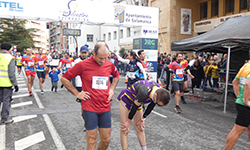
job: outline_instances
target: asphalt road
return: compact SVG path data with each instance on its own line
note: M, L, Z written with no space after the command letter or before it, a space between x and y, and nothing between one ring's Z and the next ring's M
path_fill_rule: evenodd
M20 86L20 91L13 94L14 100L12 104L11 112L10 116L16 121L12 124L4 125L0 125L0 150L19 150L23 149L32 150L44 149L51 150L57 149L62 150L75 150L86 149L86 133L82 131L83 127L83 120L80 113L80 104L75 101L76 98L64 88L59 88L58 93L50 92L51 84L49 77L44 84L45 95L40 94L39 86L37 76L35 80L33 92L35 96L29 97L28 95L25 76L23 75L17 79ZM199 102L191 100L186 97L187 104L181 104L180 106L183 110L181 114L176 114L173 108L175 105L173 96L170 103L167 107L160 107L156 106L153 113L148 116L145 123L146 127L145 130L148 150L223 150L227 136L234 124L236 114L235 111L229 111L225 114L222 107L216 107L208 102ZM113 100L111 108L112 118L112 126L111 139L108 150L116 150L121 149L120 139L119 104L117 101ZM136 132L132 124L128 138L130 150L140 150L141 148L137 139ZM240 137L234 149L237 150L249 150L250 144L246 130ZM120 92L125 86L124 82L125 78L121 76L119 83L115 91L114 99L117 97Z

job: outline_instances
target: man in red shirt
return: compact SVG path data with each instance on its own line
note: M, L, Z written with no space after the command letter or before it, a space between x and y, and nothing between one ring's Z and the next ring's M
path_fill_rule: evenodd
M31 54L31 49L27 49L26 51L26 55L24 56L23 57L21 61L25 68L25 73L27 77L28 81L28 87L29 95L31 96L33 95L31 89L33 85L33 83L35 76L36 72L35 71L35 67L34 63L36 58L36 56Z
M72 68L73 65L72 64L74 61L74 59L71 59L69 53L67 52L65 52L63 58L60 59L59 64L61 65L58 67L62 69L62 74L63 74L68 70L71 68ZM62 83L61 88L63 88L63 84Z
M82 100L81 102L82 106L82 116L85 122L86 131L87 135L87 150L96 149L97 133L97 127L99 132L100 137L100 141L98 145L98 150L103 150L107 149L110 140L111 130L111 125L110 100L112 100L112 96L114 95L114 91L119 79L119 73L114 64L110 61L106 61L108 57L109 50L107 44L103 42L100 42L95 45L93 53L94 56L84 60L78 63L72 68L66 72L60 80L69 91L78 98ZM82 91L78 92L73 86L70 81L71 79L77 77L75 76L79 75L81 79L82 83ZM111 74L113 77L113 82L111 86L109 80Z
M36 55L35 64L37 65L36 69L37 67L37 76L39 80L39 84L41 91L42 96L44 93L43 89L43 85L42 84L44 83L45 79L46 72L45 67L45 65L48 59L46 55L44 54L43 53L43 49L41 48L39 48L38 53L38 55Z
M184 68L191 77L193 80L194 76L192 76L189 69L188 64L187 62L182 61L183 57L183 54L181 53L177 53L176 56L176 61L175 61L168 65L169 70L170 69L172 69L173 73L172 78L172 88L173 88L175 93L175 97L176 105L174 109L175 109L176 113L181 113L182 110L181 109L179 106L179 104L181 96L181 92L183 92L184 77L183 74L185 72Z

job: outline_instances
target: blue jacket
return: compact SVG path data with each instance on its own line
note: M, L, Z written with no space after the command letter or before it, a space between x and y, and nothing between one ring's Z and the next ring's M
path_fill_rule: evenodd
M58 75L59 74L61 73L60 68L59 70L54 72L52 71L49 72L49 77L51 77L51 82L58 81L59 80Z

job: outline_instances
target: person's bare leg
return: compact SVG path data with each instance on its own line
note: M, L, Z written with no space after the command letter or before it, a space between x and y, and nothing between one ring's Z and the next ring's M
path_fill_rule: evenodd
M43 90L43 78L39 78L39 85L41 90Z
M146 146L146 141L145 132L143 131L144 132L140 131L140 130L139 126L135 125L141 120L142 114L143 116L143 111L141 110L142 111L137 111L134 117L134 126L137 132L137 136L141 146Z
M98 146L98 150L106 150L108 147L110 139L111 133L111 128L99 128L100 142L99 140Z
M93 129L95 130L88 130L86 131L87 137L87 150L96 150L97 135L97 129Z
M180 98L181 94L180 96L180 91L176 91L175 94L175 101L177 106L179 106Z
M229 134L228 135L226 140L226 144L224 150L231 150L233 148L237 141L239 136L245 131L246 127L238 126L240 125L235 124L233 128Z
M248 127L248 136L250 142L250 124Z
M31 91L31 84L32 80L31 82L31 76L27 76L28 81L27 86L28 84L28 91Z
M22 69L18 68L18 73L21 74L21 70Z
M122 104L122 103L121 101L119 105L120 117L120 125L124 124L128 118L128 113L129 113L127 109L126 110ZM128 142L127 135L126 131L122 131L122 129L120 126L121 130L120 128L120 134L122 149L128 149Z
M29 88L32 88L34 80L35 77L31 75L31 87Z

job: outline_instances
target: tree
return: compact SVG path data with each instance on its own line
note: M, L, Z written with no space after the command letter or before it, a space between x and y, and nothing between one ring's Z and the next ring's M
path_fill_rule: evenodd
M0 26L0 29L2 29L2 32L0 32L1 36L0 37L0 43L7 42L11 43L12 45L16 45L19 52L23 52L25 49L29 48L34 47L34 43L33 38L31 35L31 32L35 32L35 30L33 29L26 29L25 26L26 20L9 19L5 18L1 18L0 20L0 24L2 24L2 26Z
M121 50L119 52L120 55L123 56L125 52L125 48L121 48Z

